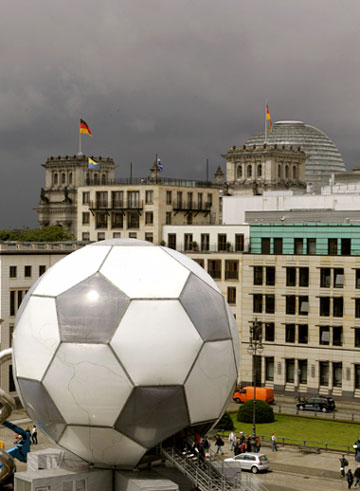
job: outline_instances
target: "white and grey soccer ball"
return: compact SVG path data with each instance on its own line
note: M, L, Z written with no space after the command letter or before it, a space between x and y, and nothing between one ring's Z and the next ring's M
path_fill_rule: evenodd
M57 444L95 465L106 465L131 468L137 464L147 451L184 428L210 428L221 416L236 384L239 360L238 332L232 313L213 280L198 264L176 251L141 241L118 239L91 244L65 257L46 272L27 294L18 313L13 339L13 364L18 393L30 417Z

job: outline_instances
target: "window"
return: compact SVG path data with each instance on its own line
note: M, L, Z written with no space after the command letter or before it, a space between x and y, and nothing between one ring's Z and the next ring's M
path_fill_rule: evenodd
M171 233L169 234L168 235L168 247L176 250L176 234Z
M331 287L330 286L330 276L331 272L330 268L320 268L320 287L327 288Z
M316 254L316 239L314 238L308 238L307 241L307 254Z
M208 193L207 196L207 206L210 210L211 209L213 202L213 197L212 193Z
M201 210L203 209L203 193L198 193L198 209Z
M328 239L328 255L337 255L337 239L335 238L330 238L332 239Z
M128 212L127 217L127 228L130 229L138 229L139 227L139 214L135 212Z
M209 251L209 234L201 234L201 251Z
M229 304L236 304L236 287L228 287L227 290L227 300Z
M274 286L275 284L275 267L274 267L270 266L272 267L267 267L265 268L266 276L266 285L270 286Z
M360 328L355 328L354 331L354 347L360 347Z
M172 203L172 191L166 191L166 203L167 205L171 205Z
M95 173L94 176L94 184L99 184L99 178L97 173Z
M254 294L253 297L253 312L256 313L262 313L262 301L263 299L261 294Z
M285 178L288 179L289 177L289 167L287 164L285 167Z
M136 239L137 239L137 233L135 232L129 232L129 238Z
M210 276L214 279L221 279L221 260L208 260L208 272Z
M342 268L334 268L334 288L343 288L344 286L344 269Z
M261 177L262 175L262 165L260 164L258 164L257 169L257 177Z
M296 284L296 268L294 267L287 267L286 270L286 286L295 286Z
M85 241L89 241L90 239L90 233L88 232L83 232L82 235L82 240Z
M65 184L66 182L66 177L65 173L62 173L61 176L61 180L62 184Z
M354 377L355 389L360 389L360 364L355 364L354 367Z
M239 267L239 262L236 260L226 260L225 263L225 280L230 279L238 279Z
M242 177L243 173L242 171L242 167L240 164L237 168L237 179L243 178Z
M192 259L197 263L203 268L204 268L204 261L203 259L199 259L195 258L196 259Z
M296 166L293 166L293 180L296 180L297 178L297 170Z
M281 165L278 165L278 178L281 178L281 173L282 175L281 169Z
M298 360L298 365L299 383L302 384L307 384L307 367L308 365L307 360Z
M282 238L274 238L274 254L282 254L283 252L283 242Z
M182 208L182 192L177 192L177 208Z
M44 274L46 270L46 266L44 265L39 265L39 276L43 275Z
M300 267L299 270L299 286L302 287L308 287L309 285L309 268L307 267Z
M145 224L150 225L154 224L153 223L153 212L145 212Z
M255 266L254 269L254 282L253 280L254 285L262 285L263 283L263 267L261 266Z
M306 324L299 324L298 327L298 342L301 344L307 344L308 342L308 325Z
M191 225L193 222L193 215L192 213L188 213L186 216L186 220L188 225Z
M116 239L121 238L121 232L113 232L113 239Z
M17 276L17 266L10 266L9 269L9 277L12 278L16 278Z
M226 234L218 234L218 251L225 251L226 249L226 238L227 238Z
M145 203L148 204L153 204L153 191L151 190L147 190L145 193Z
M107 208L108 206L108 192L106 191L102 191L100 192L96 192L96 208Z
M333 300L333 316L336 317L343 317L343 297L334 297Z
M106 176L107 175L103 174L101 176L101 184L104 185L106 184Z
M285 342L290 343L295 343L295 324L286 324L285 327Z
M247 176L249 179L252 175L252 167L253 166L249 165L247 167Z
M287 359L285 360L286 364L286 383L294 383L295 364L295 360L293 359Z
M166 212L166 224L169 225L171 224L172 218L172 213L170 212Z
M360 287L360 269L356 269L355 272L355 288L359 289Z
M108 218L108 216L106 212L97 212L96 215L96 228L107 228Z
M265 295L265 312L269 314L274 314L275 312L275 295L271 295Z
M301 238L295 238L294 241L294 254L303 254L303 239Z
M320 385L323 386L328 386L329 382L329 362L325 361L320 361L319 364L319 371Z
M153 233L145 233L145 241L151 242L152 244L153 240Z
M341 387L342 385L342 363L340 362L333 362L332 366L333 370L332 369L333 381L333 387Z
M98 232L97 236L97 240L100 241L105 240L105 232Z
M275 338L275 326L273 322L269 323L265 323L265 341L270 342L274 342Z
M15 316L22 301L28 290L10 290L10 316Z
M296 296L294 295L290 295L286 296L286 314L289 315L295 315L296 309Z
M192 249L193 235L188 233L186 234L184 234L184 245L185 251L190 251Z
M334 326L333 329L333 346L342 346L343 344L343 328L340 326Z
M55 173L53 175L53 184L56 185L58 184L58 175L59 174Z
M113 212L111 217L112 219L111 224L112 228L123 228L123 214L118 212Z
M30 276L31 278L32 272L32 267L30 265L26 265L24 268L24 276L29 278Z
M244 251L244 234L235 234L235 250L236 252L240 252Z
M127 195L128 201L128 207L133 209L141 207L140 206L140 195L139 191L128 191Z
M309 309L309 300L308 296L299 296L299 315L308 315Z
M70 172L69 175L69 184L72 184L72 172Z
M326 317L330 316L330 297L320 297L320 316L324 316Z
M341 238L341 255L351 255L351 239L347 238L343 238L342 240Z
M261 241L261 253L264 254L270 254L270 238L262 238Z
M330 327L328 326L320 326L319 331L319 344L322 345L329 345L330 343Z
M82 224L84 225L88 225L90 222L90 213L88 212L83 212L82 215Z
M187 195L187 205L188 209L193 209L193 194L192 192L188 192Z
M123 195L124 197L123 191L113 191L111 195L112 197L112 208L123 208L124 206L124 202Z
M273 381L274 379L274 357L265 357L265 380L268 381Z

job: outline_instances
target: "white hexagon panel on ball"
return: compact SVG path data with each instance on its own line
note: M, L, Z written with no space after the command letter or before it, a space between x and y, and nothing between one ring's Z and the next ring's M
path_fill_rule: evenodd
M239 343L236 325L230 310L212 278L198 264L176 251L134 239L118 239L91 244L64 258L46 272L29 291L18 312L13 339L13 371L19 396L31 418L51 440L93 465L131 468L137 465L148 450L185 428L209 428L220 418L237 380L239 360Z

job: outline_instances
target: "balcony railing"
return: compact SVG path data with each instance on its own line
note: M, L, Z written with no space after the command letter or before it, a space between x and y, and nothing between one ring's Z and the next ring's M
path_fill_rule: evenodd
M143 210L143 200L126 200L120 201L114 200L110 201L104 200L99 201L95 200L89 202L89 209L92 210Z

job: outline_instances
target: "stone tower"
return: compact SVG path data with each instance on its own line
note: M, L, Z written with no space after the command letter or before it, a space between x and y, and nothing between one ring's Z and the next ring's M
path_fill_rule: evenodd
M112 158L94 157L90 157L100 165L98 169L89 169L88 161L88 157L84 155L67 156L49 157L46 162L42 165L45 169L45 187L41 189L39 206L35 210L38 214L38 221L41 226L59 225L66 228L75 236L77 235L77 188L81 186L103 184L110 184L114 182L116 165Z

